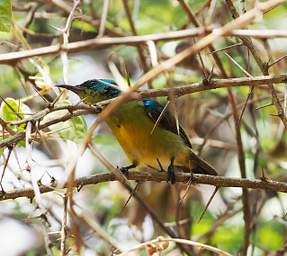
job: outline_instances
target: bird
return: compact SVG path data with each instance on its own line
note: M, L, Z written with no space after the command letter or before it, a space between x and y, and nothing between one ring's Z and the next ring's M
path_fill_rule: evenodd
M125 153L131 164L120 169L125 175L131 169L139 167L149 167L156 170L168 172L168 179L171 183L175 183L175 170L181 170L188 172L212 175L217 175L216 170L204 160L198 157L193 151L191 143L187 135L182 126L177 124L175 117L158 102L151 98L146 98L142 99L135 99L125 102L112 112L105 120L107 124L118 141ZM124 92L118 88L116 81L109 79L92 79L75 86L71 85L56 85L57 87L66 89L78 95L85 104L94 105L102 101L112 99L119 96Z

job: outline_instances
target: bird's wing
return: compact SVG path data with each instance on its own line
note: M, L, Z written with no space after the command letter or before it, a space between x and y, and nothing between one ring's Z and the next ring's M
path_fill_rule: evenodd
M174 133L179 135L187 146L191 148L192 148L190 141L183 128L179 125L179 131L178 131L175 118L168 110L164 110L164 107L156 101L152 99L145 99L143 100L144 106L144 108L147 114L155 124L159 126L160 128L168 130Z

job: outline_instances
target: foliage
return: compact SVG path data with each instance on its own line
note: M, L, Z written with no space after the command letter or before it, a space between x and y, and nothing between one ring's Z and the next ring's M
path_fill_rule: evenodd
M2 0L0 3L0 31L7 32L9 32L11 28L12 20L12 4L11 0Z

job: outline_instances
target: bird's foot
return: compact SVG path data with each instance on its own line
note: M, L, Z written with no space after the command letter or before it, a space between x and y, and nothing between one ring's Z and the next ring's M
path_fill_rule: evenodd
M134 168L138 165L135 163L131 164L131 165L119 168L121 172L125 175L127 175L129 172L129 170Z
M172 158L171 161L170 165L168 167L167 174L168 172L168 177L167 182L169 182L170 180L171 184L174 184L176 179L175 174L175 169L173 164L174 160L174 158Z
M170 180L171 184L173 184L175 183L175 177L176 179L175 175L174 168L173 166L169 166L168 169L168 178L167 182L169 182Z
M121 167L119 168L122 173L122 174L127 175L128 175L129 171L129 168L127 167Z

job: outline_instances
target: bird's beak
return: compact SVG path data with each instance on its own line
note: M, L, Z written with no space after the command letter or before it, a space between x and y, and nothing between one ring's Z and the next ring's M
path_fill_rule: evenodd
M75 93L76 93L82 92L86 89L82 87L78 85L79 86L64 85L56 85L56 87L61 88L63 88L71 91Z

